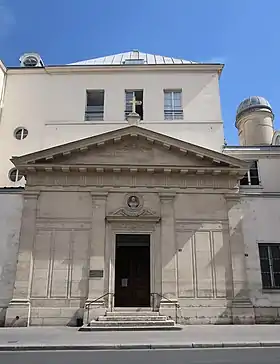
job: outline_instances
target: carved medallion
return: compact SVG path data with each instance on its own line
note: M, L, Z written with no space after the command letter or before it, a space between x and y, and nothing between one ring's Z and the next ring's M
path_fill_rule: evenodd
M143 218L154 219L158 220L159 218L155 212L149 209L144 208L144 203L143 198L141 195L137 194L133 193L135 194L126 194L124 200L124 206L118 209L107 216L107 219L114 219L123 217L123 218L127 217L128 218Z
M127 200L127 206L132 209L134 210L138 208L140 206L140 202L138 197L134 195L130 196Z

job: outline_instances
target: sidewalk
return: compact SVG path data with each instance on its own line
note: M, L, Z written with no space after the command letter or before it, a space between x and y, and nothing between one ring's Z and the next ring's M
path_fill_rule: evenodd
M98 350L131 349L196 348L227 347L241 347L280 346L280 325L230 326L186 326L180 331L143 331L133 332L129 331L121 332L78 332L77 328L63 327L43 327L15 328L0 328L0 351L31 350Z

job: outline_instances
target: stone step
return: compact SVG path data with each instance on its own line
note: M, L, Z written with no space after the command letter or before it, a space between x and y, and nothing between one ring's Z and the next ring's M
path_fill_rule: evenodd
M143 326L147 327L154 326L161 326L165 327L174 326L175 324L173 320L166 320L164 321L114 321L91 321L89 325L91 327L112 327L110 328L117 327L130 327Z
M166 321L167 319L167 317L166 316L154 315L145 316L141 315L116 315L114 316L111 315L107 316L99 316L98 321L107 321L105 322L112 321L148 321L146 322L153 321Z
M96 327L85 325L81 327L80 327L78 331L87 331L87 332L91 331L95 332L96 331L175 331L182 330L182 327L178 326L127 326L113 326L115 327L110 326L106 327L104 326Z
M114 311L112 312L153 312L153 309L150 307L114 307Z
M113 316L111 317L122 316L158 316L160 315L159 312L153 311L139 311L133 310L135 311L120 310L116 310L111 312L110 311L106 312L106 316L108 317Z

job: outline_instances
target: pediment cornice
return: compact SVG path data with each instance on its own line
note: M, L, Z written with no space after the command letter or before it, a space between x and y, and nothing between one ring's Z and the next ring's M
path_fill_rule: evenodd
M167 136L138 126L129 126L124 128L116 130L99 135L43 150L18 157L13 157L12 161L17 168L22 170L33 171L39 170L52 171L59 170L65 172L77 171L82 172L94 171L102 173L106 171L119 172L123 171L138 172L143 171L152 173L157 172L172 173L170 172L189 173L210 173L218 174L228 172L236 174L239 170L241 174L248 169L248 163L236 158ZM140 163L131 164L127 165L116 162L108 157L107 163L97 164L93 162L80 164L74 161L78 155L100 151L123 142L125 140L132 140L145 142L145 143L168 151L169 155L174 154L180 156L182 163L182 156L187 162L179 165L175 162L171 165L166 164L156 165ZM196 160L195 166L189 166L186 159L191 157Z

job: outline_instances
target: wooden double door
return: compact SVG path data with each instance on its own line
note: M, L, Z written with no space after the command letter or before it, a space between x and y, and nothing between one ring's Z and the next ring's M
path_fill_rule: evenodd
M150 235L144 234L118 234L116 237L115 282L115 307L149 307L151 302L150 291Z

